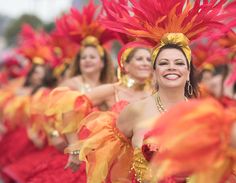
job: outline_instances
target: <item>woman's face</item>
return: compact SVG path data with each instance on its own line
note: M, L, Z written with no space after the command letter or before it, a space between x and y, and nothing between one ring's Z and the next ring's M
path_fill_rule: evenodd
M213 77L213 72L209 70L205 70L207 71L203 71L202 76L201 83L209 90L211 90L211 81Z
M80 69L82 74L89 74L99 72L103 69L104 65L104 64L100 56L98 51L95 47L89 46L88 46L84 48L85 49L81 52L80 63Z
M163 50L162 50L158 56L156 60L156 61L155 77L159 88L176 88L183 87L184 89L187 80L189 80L189 76L190 72L188 68L187 61L184 55L180 50L173 48L167 48Z
M209 87L210 91L212 92L214 96L218 98L222 96L223 92L223 75L219 74L214 76L210 79L209 84L210 82Z
M46 72L44 67L40 65L37 65L35 68L34 72L32 73L31 80L31 84L34 86L38 86L42 84L43 80L43 77L44 79L46 73L44 72Z
M151 56L150 52L146 49L145 49L139 48L141 49L136 50L132 58L131 58L129 63L125 63L125 65L124 66L127 73L129 75L134 79L142 81L146 80L151 77L152 70L151 67Z

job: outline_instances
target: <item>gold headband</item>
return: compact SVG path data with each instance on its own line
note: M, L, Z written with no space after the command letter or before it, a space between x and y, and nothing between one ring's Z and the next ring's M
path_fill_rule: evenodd
M209 70L210 71L214 71L214 67L213 64L208 63L204 63L206 64L203 64L202 69Z
M97 49L100 56L100 57L104 57L105 53L103 48L99 43L98 39L96 37L92 36L87 36L81 43L81 50L85 49L84 48L84 47L89 46L95 46Z
M120 65L123 69L124 66L124 63L127 61L128 57L130 54L130 53L135 49L131 47L129 48L128 48L122 53L120 61Z
M155 61L159 52L162 47L169 44L173 44L179 46L183 51L184 52L189 63L191 62L191 50L189 46L189 39L182 33L166 33L162 38L160 42L160 45L154 48L151 58L153 66L155 63Z
M55 68L54 67L53 74L57 79L60 75L61 75L66 68L66 64L64 61L64 63L60 65Z
M34 57L32 60L33 64L43 65L45 62L41 57Z
M62 49L59 47L54 47L54 53L58 56L62 56Z

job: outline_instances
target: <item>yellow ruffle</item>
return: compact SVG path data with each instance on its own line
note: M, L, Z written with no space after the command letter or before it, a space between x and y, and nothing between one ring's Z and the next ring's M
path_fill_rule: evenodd
M3 114L4 120L8 122L9 125L13 128L18 127L16 126L21 125L25 126L29 122L30 108L30 96L14 96L6 105L3 110Z
M74 104L73 110L70 111L63 114L63 130L60 132L63 134L77 133L76 132L80 126L80 122L93 110L93 106L89 99L84 95L80 95L82 96L78 96L75 101Z
M46 120L45 113L45 106L47 105L48 97L50 90L45 88L40 90L31 97L30 108L30 123L28 132L29 137L35 137L35 135L46 135L44 127L44 124ZM43 133L45 134L40 134Z
M78 96L82 95L81 94L80 92L72 90L66 87L59 87L53 90L52 90L48 97L48 100L45 112L45 115L47 119L47 121L45 124L45 129L49 135L50 134L56 130L60 133L63 133L63 130L66 128L63 120L63 116L67 113L73 111L75 102Z

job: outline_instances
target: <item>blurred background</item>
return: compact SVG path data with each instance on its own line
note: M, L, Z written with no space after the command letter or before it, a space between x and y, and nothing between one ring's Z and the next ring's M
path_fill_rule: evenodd
M15 45L17 34L18 34L23 23L27 23L31 24L35 28L43 28L48 31L52 30L54 26L55 19L65 12L67 12L71 7L75 7L79 9L83 9L81 8L88 3L88 0L0 0L0 54ZM98 4L100 0L94 0Z
M20 31L21 27L24 23L28 23L33 27L37 29L43 29L49 32L54 28L54 23L56 18L63 14L64 12L68 12L71 7L76 8L80 10L88 3L88 0L0 0L0 62L2 57L5 53L10 52L15 45L17 38L17 36ZM118 43L115 42L112 47L112 57L116 59L116 54L120 47ZM94 0L95 4L100 4L100 0ZM227 0L230 2L231 0Z

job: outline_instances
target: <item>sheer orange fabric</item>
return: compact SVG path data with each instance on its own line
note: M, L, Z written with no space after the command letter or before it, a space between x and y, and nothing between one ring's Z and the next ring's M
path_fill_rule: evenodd
M68 153L75 150L80 150L80 160L86 162L87 180L88 183L93 183L109 181L113 182L122 183L129 182L132 180L130 172L132 164L133 150L130 140L125 137L116 127L117 113L111 112L94 112L89 115L82 121L82 125L78 134L80 140L76 143L67 148L65 152Z
M63 123L63 116L65 113L73 110L74 104L77 97L81 95L81 93L77 91L71 90L69 88L65 87L59 87L51 91L48 97L47 106L45 106L45 114L47 122L45 124L45 129L47 132L49 134L56 130L60 133L64 130L65 126Z
M15 128L18 126L24 126L29 122L30 106L30 96L14 96L5 106L3 112L3 119L7 124L9 127L14 129Z
M223 182L233 173L233 169L236 151L230 148L230 136L232 124L235 121L236 117L235 109L224 109L222 105L213 99L207 99L203 100L195 100L180 104L166 113L156 122L155 126L151 132L147 134L146 138L151 138L161 143L159 152L154 157L152 160L152 167L155 172L154 180L160 180L166 177L183 173L187 173L191 176L189 182L198 183L206 182L211 183L219 183Z

